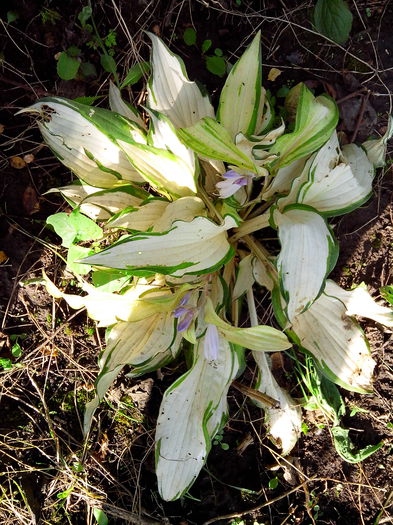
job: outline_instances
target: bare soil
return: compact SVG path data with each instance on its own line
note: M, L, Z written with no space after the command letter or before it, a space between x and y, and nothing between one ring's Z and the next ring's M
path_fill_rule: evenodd
M365 461L355 465L344 462L334 449L328 426L319 413L305 413L306 430L290 458L282 458L265 436L263 414L234 389L229 394L230 418L220 443L213 446L207 464L186 499L169 504L159 500L154 473L154 430L160 399L167 386L185 369L182 361L138 381L121 375L97 414L97 423L86 446L83 442L81 422L85 402L91 397L103 335L83 313L76 313L52 298L39 286L20 286L21 282L39 276L43 267L53 279L63 278L64 265L57 237L44 227L46 216L66 208L61 199L45 191L71 182L71 175L43 145L39 132L25 116L15 117L16 111L49 94L72 98L105 93L108 77L100 65L98 52L87 45L90 36L79 27L77 16L84 4L79 0L64 2L33 0L4 0L0 8L1 20L0 39L2 111L0 201L0 305L3 322L0 335L0 358L10 358L13 369L0 371L1 418L0 423L0 517L3 523L82 524L95 522L91 508L100 506L108 516L110 525L132 523L201 524L206 523L313 524L392 524L393 408L393 363L392 332L368 321L363 324L377 363L373 395L360 395L341 391L348 407L344 422L358 448L384 440L384 447ZM101 36L114 29L118 38L115 50L120 75L140 58L148 59L148 45L143 30L152 30L161 35L183 57L191 77L205 83L215 100L224 80L208 72L199 46L207 38L232 62L255 31L262 29L265 80L272 66L283 72L274 82L263 82L275 97L280 88L303 80L318 93L326 91L337 100L341 113L340 129L348 141L361 141L372 134L384 133L393 89L393 11L391 1L369 0L349 4L355 18L350 40L341 48L314 33L310 22L313 2L293 1L145 1L105 0L94 3L94 17ZM377 298L381 286L392 283L393 230L393 176L389 167L377 174L372 200L354 212L335 220L335 232L340 243L340 257L332 278L345 287L364 281ZM82 49L81 58L97 66L97 79L63 81L57 76L55 55L74 44ZM186 46L182 38L185 27L196 27L198 48ZM32 154L32 161L16 167L14 158ZM143 101L142 83L129 95ZM7 25L7 11L16 10L18 19ZM16 358L11 351L16 339L23 353ZM244 383L253 376L251 367L243 378ZM289 359L284 371L292 375ZM279 485L269 484L276 476Z

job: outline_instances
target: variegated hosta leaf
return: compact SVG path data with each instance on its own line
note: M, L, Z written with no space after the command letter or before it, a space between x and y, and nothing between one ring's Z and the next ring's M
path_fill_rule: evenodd
M132 164L138 171L142 175L143 179L159 192L172 198L177 198L185 196L197 193L196 182L195 165L190 165L187 161L168 150L158 148L148 145L134 143L134 144L129 143L119 140L118 143L125 153Z
M311 306L308 310L294 317L291 330L296 334L298 343L304 348L313 354L325 375L331 380L349 390L359 392L369 392L371 388L372 376L375 363L371 356L366 339L362 331L355 321L347 315L347 309L344 303L335 296L337 292L337 286L333 286L329 283L324 292Z
M164 365L176 356L181 340L181 335L176 332L174 319L171 313L159 313L151 317L135 322L119 322L107 331L106 340L106 349L101 353L99 361L100 372L95 384L96 392L96 397L87 404L84 419L84 433L88 432L95 409L98 407L110 385L125 365L132 365L142 374Z
M232 294L232 300L236 300L242 296L246 293L248 289L252 287L254 283L254 278L252 265L254 257L251 253L241 260L238 266L238 270L235 283Z
M346 213L358 207L369 198L372 188L372 182L374 174L374 169L363 150L354 144L345 145L341 154L336 132L334 131L327 143L315 154L310 158L299 178L295 180L288 196L278 201L278 205L281 209L287 204L295 202L311 206L325 215L330 216Z
M111 246L110 248L83 260L84 263L115 268L128 269L131 273L136 270L144 269L165 274L170 274L176 277L180 277L186 274L198 274L211 272L220 267L232 258L234 250L228 242L226 230L237 226L235 219L229 214L222 225L217 225L209 219L204 217L196 217L191 222L175 221L169 231L162 233L149 232L128 237Z
M188 79L183 61L176 55L169 50L162 40L152 33L147 33L152 41L152 53L151 60L153 73L148 86L148 106L167 116L176 128L191 126L205 116L214 117L214 110L209 100L208 96L203 96L197 84Z
M320 96L315 98L306 86L303 83L300 88L296 87L292 89L300 90L297 102L295 128L293 132L279 137L269 152L280 156L272 165L275 169L280 168L289 164L295 160L302 158L312 153L322 146L330 137L338 122L338 110L334 100L325 95Z
M256 387L258 391L271 397L279 402L279 407L273 407L256 402L265 411L266 423L269 433L277 445L281 447L284 456L290 453L299 438L301 431L302 419L301 408L295 402L286 390L280 387L272 374L269 362L270 360L269 356L261 352L253 352L253 356L259 368L259 375Z
M253 158L259 161L266 161L266 159L272 160L276 159L276 155L270 155L270 151L266 151L266 148L272 146L275 142L285 131L285 124L282 119L280 126L262 135L252 135L247 137L240 132L235 138L236 146L244 152L248 157Z
M135 207L132 211L128 211L116 217L107 223L107 228L121 228L139 231L146 231L153 227L160 219L169 204L168 201L160 199L152 199L141 206Z
M261 66L261 51L260 40L261 34L259 30L252 42L240 58L234 65L229 73L221 93L218 111L218 120L227 130L230 136L233 140L238 133L242 133L246 135L252 135L255 131L257 120L259 115L260 103L264 104L264 97L261 101L261 79L262 75Z
M326 275L333 269L337 259L338 249L335 240L324 219L314 209L299 205L290 205L282 213L275 209L273 215L273 221L278 230L279 239L281 244L281 250L277 260L277 268L279 273L280 285L287 304L286 312L287 318L291 322L295 316L308 309L324 288Z
M220 337L218 359L214 361L209 361L205 359L203 350L204 338L200 340L194 351L194 362L192 368L177 380L164 394L157 423L156 436L156 470L159 491L162 498L168 501L177 499L183 495L196 479L205 462L211 447L211 440L223 424L227 413L227 405L226 398L229 386L239 370L238 357L226 340Z
M241 328L235 327L224 321L215 313L213 305L209 297L207 299L205 309L205 322L213 325L217 327L220 334L229 341L244 348L257 351L279 351L287 349L292 346L285 335L280 331L272 327L264 325L253 326L248 328Z
M245 155L240 149L236 147L231 136L224 127L212 118L204 118L191 127L185 128L178 130L178 135L187 146L204 158L208 158L220 160L236 166L241 167L254 173L258 172L253 160Z
M180 220L189 222L198 216L202 216L206 215L206 209L202 200L197 197L183 197L172 202L169 202L158 199L153 199L136 209L122 215L107 224L110 227L121 227L134 230L145 231L151 228L155 232L163 232L168 231L176 220Z
M393 309L381 305L374 301L374 300L368 292L366 286L362 284L351 290L346 291L331 280L327 280L326 284L325 293L335 297L343 302L346 307L346 315L350 316L354 316L354 315L371 319L385 326L392 328L393 326Z
M149 113L151 118L150 123L151 129L149 135L150 140L154 147L168 150L181 159L189 166L189 170L193 173L195 172L195 155L193 151L185 146L179 139L173 125L166 116L150 109Z
M98 323L98 326L103 327L111 326L119 321L138 321L151 316L159 312L172 311L177 300L176 295L168 292L157 290L157 287L142 280L123 294L119 294L103 291L85 282L82 286L87 295L83 296L71 294L67 294L58 289L50 279L43 273L44 284L49 294L56 298L62 298L68 303L70 307L75 309L86 308L88 315ZM153 292L143 298L140 297L148 291Z
M259 259L255 257L252 262L253 271L253 275L256 282L260 285L266 288L267 290L272 291L275 285L276 273L272 271L272 269L266 262L262 263Z
M142 119L138 112L134 107L129 104L125 103L122 98L121 93L118 87L110 80L109 89L109 104L112 111L117 113L138 124L141 128L145 128L145 124Z
M116 139L144 141L143 134L138 127L120 115L104 109L91 107L61 98L45 98L20 112L38 113L41 117L38 125L45 141L63 164L71 170L82 180L89 185L101 188L110 188L119 184L123 180L138 182L143 182L143 177L132 167L124 153L115 142Z
M388 120L388 124L387 129L384 135L379 139L368 140L361 145L365 149L368 158L373 165L377 168L385 166L386 160L387 142L392 138L393 134L393 119L392 115L389 115Z
M206 208L202 200L198 197L183 197L169 204L163 212L160 218L156 222L153 227L153 231L160 232L168 231L174 222L178 220L189 222L198 217L206 216L207 212Z
M135 206L139 206L142 201L143 190L138 190L134 192L135 188L124 186L110 190L105 189L101 190L98 188L84 184L75 184L73 185L50 189L47 193L58 192L73 206L79 206L81 212L94 220L103 220L108 219L113 215L128 207Z
M287 165L279 169L276 174L266 191L263 192L263 197L266 201L276 194L284 194L289 192L292 184L295 179L300 176L303 171L305 164L305 158L301 158L293 161Z
M258 113L257 120L255 128L255 134L258 136L262 134L272 126L275 116L274 111L271 104L268 96L267 96L265 88L264 89L262 85L261 90L261 94Z

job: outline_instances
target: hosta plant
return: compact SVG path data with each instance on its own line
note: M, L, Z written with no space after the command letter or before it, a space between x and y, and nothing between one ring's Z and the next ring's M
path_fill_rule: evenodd
M89 432L95 411L113 381L127 364L131 378L162 368L186 352L188 369L164 392L156 428L156 468L159 492L166 501L179 498L189 489L205 463L214 436L222 429L228 414L227 395L232 382L244 372L246 352L250 350L259 372L255 385L245 390L264 411L267 431L283 455L291 453L301 430L301 405L319 407L328 415L334 428L333 436L348 442L348 432L339 426L342 406L330 400L341 399L334 383L354 392L371 392L374 361L357 317L367 317L392 328L393 311L376 303L363 285L346 291L328 278L337 261L338 245L328 219L359 207L370 197L375 170L383 161L388 135L360 146L341 143L336 131L339 116L335 101L327 95L316 96L302 83L291 89L279 117L262 83L259 33L226 77L216 109L195 82L189 81L184 64L158 37L152 34L152 74L147 87L147 102L139 111L122 99L119 89L111 83L109 89L110 110L56 97L43 99L23 111L38 115L38 125L49 148L77 176L73 185L57 188L74 211L54 215L47 220L68 247L67 266L76 275L82 292L78 295L60 289L44 274L42 282L52 296L66 301L73 308L86 308L88 315L105 329L105 348L99 357L100 372L96 382L96 396L85 408L85 433ZM268 353L291 349L291 355L312 367L314 376L305 374L304 399L295 399L275 381ZM262 287L270 293L275 316L270 326L259 323L253 295Z

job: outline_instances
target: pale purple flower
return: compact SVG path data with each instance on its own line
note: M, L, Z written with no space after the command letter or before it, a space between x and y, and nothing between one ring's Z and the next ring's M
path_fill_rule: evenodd
M204 339L203 347L204 353L205 358L209 361L214 361L218 359L219 351L219 334L216 326L212 324L208 324Z
M244 175L240 174L233 170L230 170L221 176L226 180L217 183L216 186L219 191L220 198L224 199L229 197L238 191L240 187L247 185L248 183L253 177L252 175Z
M187 306L187 304L190 298L190 292L186 293L179 302L179 305L175 308L173 312L173 316L178 319L177 328L178 332L182 332L188 329L197 313L197 307Z

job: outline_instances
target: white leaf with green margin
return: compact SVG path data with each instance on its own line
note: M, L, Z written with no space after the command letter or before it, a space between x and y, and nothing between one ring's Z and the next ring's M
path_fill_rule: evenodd
M120 227L133 230L146 231L151 228L153 232L163 232L168 231L176 220L180 220L189 222L197 216L201 216L206 215L206 209L202 200L197 197L183 197L172 202L164 201L160 199L152 199L133 211L128 212L107 223L107 227Z
M145 124L142 119L137 110L123 101L120 90L112 81L110 81L109 88L109 104L112 111L116 112L121 115L138 124L141 128L145 128Z
M327 274L332 270L337 259L337 246L332 234L323 218L314 209L299 205L289 205L282 213L275 209L273 215L273 221L278 230L279 238L281 245L281 250L277 260L277 268L279 273L280 285L287 304L286 312L287 318L291 322L294 317L310 307L313 302L323 290Z
M205 116L214 117L214 110L207 96L202 95L198 85L188 79L183 61L176 55L169 50L162 40L152 33L147 33L152 41L152 53L151 60L153 73L148 86L148 106L153 109L167 116L176 128L191 126Z
M238 299L246 293L248 289L252 287L254 283L255 279L254 278L252 265L254 256L251 254L249 254L240 261L232 294L232 299L233 301Z
M179 129L178 134L182 141L189 147L204 158L220 160L246 169L254 173L259 172L252 159L246 156L240 149L236 147L230 135L226 129L214 119L210 118L204 118L191 127Z
M206 216L207 212L206 208L202 200L198 197L183 197L171 203L169 203L159 219L158 218L153 227L153 231L160 232L168 231L176 220L180 220L188 222L192 221L196 217Z
M38 124L45 141L63 164L71 170L82 180L89 185L101 188L111 188L125 180L137 182L143 182L143 178L132 166L124 153L114 141L121 136L125 140L143 140L143 134L127 120L122 116L104 109L91 107L61 98L45 98L35 104L20 111L41 115L41 120Z
M217 119L226 129L233 141L238 132L247 135L252 135L255 131L258 118L260 111L260 104L264 105L264 97L261 101L261 81L262 77L261 62L261 43L260 45L261 32L259 31L255 36L252 42L232 68L228 75L220 96Z
M270 153L279 155L278 159L271 164L274 169L280 168L289 164L295 160L309 155L320 148L330 137L338 122L338 109L336 104L333 99L325 95L314 97L310 90L302 83L300 87L296 86L292 89L299 91L297 101L295 127L293 132L280 136L270 150Z
M268 200L276 194L284 194L289 192L291 188L293 182L296 178L300 176L303 171L305 164L305 158L301 158L293 161L287 165L281 168L279 168L271 183L268 187L263 193L264 200Z
M298 441L301 433L302 417L301 408L295 402L286 390L280 387L272 374L269 356L261 352L253 352L253 356L258 366L259 372L258 380L255 388L260 392L269 396L279 402L279 407L272 407L257 401L257 405L264 409L265 413L265 422L269 433L273 440L282 450L281 454L284 456L289 454Z
M367 290L366 285L362 284L351 290L346 291L331 280L327 280L325 291L328 295L334 296L343 302L346 307L346 315L351 316L358 316L368 318L388 327L393 328L393 309L379 304L373 299Z
M99 359L100 372L95 384L96 392L95 398L87 404L84 419L84 432L87 433L91 424L91 420L95 410L99 405L109 387L125 365L130 365L144 372L163 366L177 355L182 337L176 333L174 317L171 313L160 313L146 319L134 322L119 322L107 331L106 340L106 346Z
M213 305L209 297L207 299L205 309L205 315L204 319L206 323L211 324L217 327L220 334L230 342L245 348L252 350L265 352L270 352L286 350L292 346L285 334L275 328L265 325L259 325L246 328L241 328L235 327L226 322L215 313Z
M375 363L371 356L367 342L363 332L355 321L347 315L347 307L337 296L337 286L328 281L325 292L314 302L308 310L294 317L291 329L296 335L295 341L308 351L312 353L325 375L332 381L349 390L362 393L371 391L372 376Z
M261 94L256 124L255 129L255 134L260 135L272 126L274 119L275 115L272 106L264 88L261 85Z
M327 143L315 154L310 158L299 178L294 181L290 194L286 198L278 200L278 206L281 207L294 202L311 206L323 214L329 216L338 215L349 212L363 204L370 196L372 189L372 183L374 175L374 169L363 150L354 144L345 145L341 154L336 132L335 130Z
M388 120L388 124L387 129L384 135L379 139L374 139L366 141L361 145L365 150L367 154L368 158L375 168L384 167L386 163L387 142L392 138L393 134L393 119L392 115L389 115Z
M165 392L161 405L156 430L156 470L159 491L162 498L168 502L180 498L194 482L205 462L211 447L211 440L225 420L227 413L227 406L226 397L230 384L238 372L239 366L238 357L225 339L220 337L218 359L214 361L207 361L204 356L203 346L204 340L200 340L198 345L194 350L194 362L192 368L182 376Z
M149 145L139 144L132 144L119 140L118 143L125 153L130 161L142 176L144 180L159 192L172 198L177 198L197 193L195 175L195 169L185 160L167 150L154 147Z
M175 221L169 231L163 233L149 232L131 236L113 245L106 250L84 260L86 264L126 269L130 271L144 269L180 277L186 274L199 274L215 271L232 258L234 251L227 239L227 230L238 225L234 217L227 215L222 225L217 225L209 219L204 217L196 217L191 222Z
M120 215L107 223L106 228L121 228L140 231L146 231L154 226L161 217L168 205L168 201L160 199L152 199L141 206L137 207L132 211L125 212L124 214Z
M276 273L274 270L273 263L271 263L271 267L266 261L262 261L256 257L254 257L252 263L252 269L254 278L257 283L261 286L265 287L267 290L272 291L275 285L275 281Z
M111 190L102 189L84 184L74 184L66 186L52 189L45 193L51 193L58 192L73 206L78 206L81 212L94 220L103 220L108 219L113 215L130 206L136 207L141 204L142 198L136 195L144 195L141 189L137 191L135 196L133 193L133 188L122 186L116 189Z
M98 327L105 327L110 326L120 321L131 321L135 322L149 317L159 312L169 311L174 308L177 296L163 291L158 291L156 286L147 284L142 279L139 284L131 288L121 295L114 293L102 291L86 282L82 282L82 289L88 294L84 296L72 294L68 294L61 291L44 273L44 284L49 294L56 298L62 298L68 303L70 307L75 309L86 308L89 317L97 321ZM154 292L149 294L149 300L140 297L148 291ZM161 301L156 300L159 296ZM156 302L152 301L155 297Z

